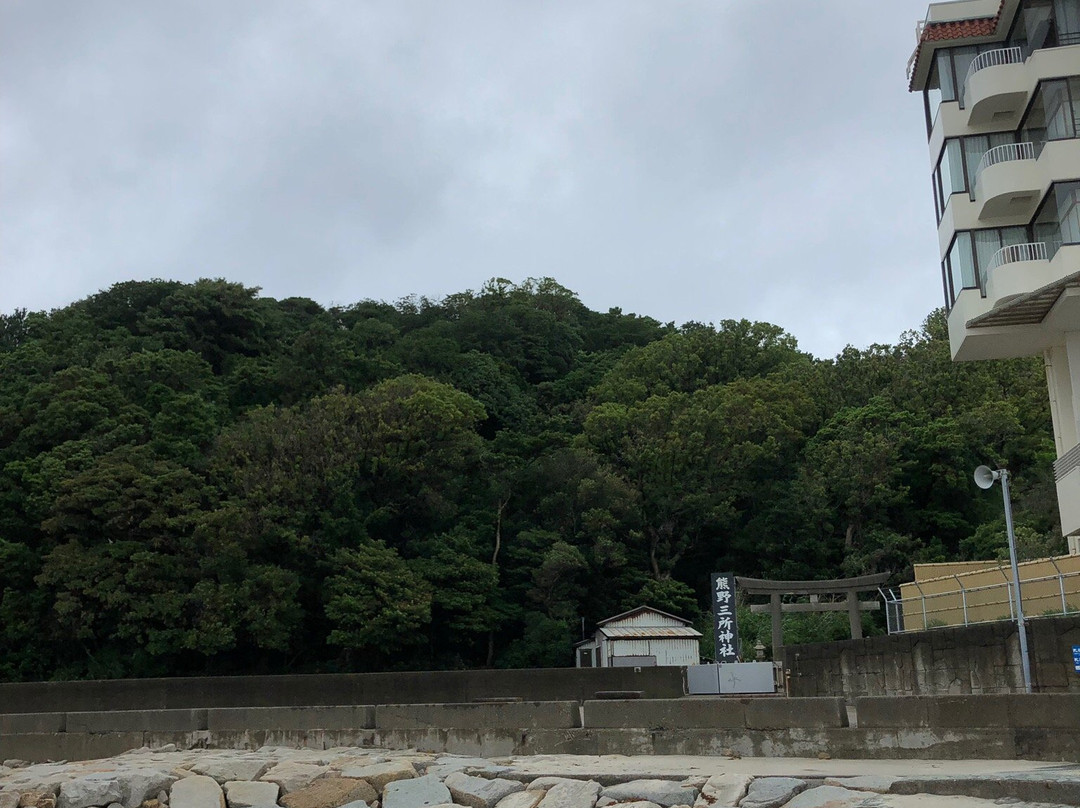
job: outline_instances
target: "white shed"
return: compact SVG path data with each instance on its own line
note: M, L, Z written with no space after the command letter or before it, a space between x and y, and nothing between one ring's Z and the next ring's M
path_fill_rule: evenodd
M599 622L594 636L575 645L576 667L632 667L697 665L700 660L700 632L694 629L689 621L648 606L641 606Z

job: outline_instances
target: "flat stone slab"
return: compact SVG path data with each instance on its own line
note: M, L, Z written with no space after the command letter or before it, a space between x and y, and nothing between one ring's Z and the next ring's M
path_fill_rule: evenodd
M426 776L422 777L402 779L387 783L382 794L382 808L424 808L428 806L444 804L452 802L450 789L439 780L437 776Z
M744 799L739 804L739 808L779 808L784 805L797 794L806 789L807 783L801 779L791 778L773 777L771 778L760 778L753 780Z
M221 784L232 781L247 781L256 780L278 762L275 758L263 757L223 756L197 762L190 768L193 772L211 777Z
M473 808L494 808L504 798L525 788L521 782L498 778L490 779L472 776L456 771L446 777L445 784L449 789L455 803Z
M282 793L285 794L305 788L315 780L326 775L330 770L329 766L310 763L291 761L286 761L273 766L257 779L262 781L276 783L280 786Z
M193 775L179 780L173 785L170 794L170 808L226 808L224 792L221 787L213 778L203 775Z
M746 794L753 777L747 774L726 772L708 778L702 788L699 796L693 808L734 808Z
M303 788L287 793L279 799L283 808L337 808L348 803L360 800L370 803L378 799L378 794L373 786L363 779L341 777L325 777L315 780Z
M652 802L665 808L676 805L694 805L699 793L697 789L684 786L680 783L667 780L653 779L642 779L609 786L602 790L601 795L612 798L619 802L642 801Z
M592 781L564 781L553 785L538 804L538 808L593 808L599 796L601 787L599 783Z
M823 784L842 787L854 790L867 791L882 794L889 793L892 786L899 778L879 775L865 775L852 777L825 777Z
M535 808L543 798L546 792L537 789L520 791L509 795L500 800L495 808Z
M868 795L864 792L855 791L840 787L822 785L802 792L785 804L784 808L854 808L868 799Z
M380 794L384 789L387 783L417 777L416 767L410 761L387 761L389 762L358 766L343 767L340 776L367 780Z
M228 808L262 808L277 806L280 789L276 783L266 782L236 781L229 781L224 784L223 789L225 793Z

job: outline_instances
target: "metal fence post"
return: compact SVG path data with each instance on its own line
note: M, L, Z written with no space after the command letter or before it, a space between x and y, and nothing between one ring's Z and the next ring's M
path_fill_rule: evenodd
M1068 609L1064 585L1064 577L1062 572L1054 559L1049 559L1057 574L1063 615L1068 615Z
M953 576L960 588L962 602L964 621L965 626L969 626L968 611L968 607L966 593L966 589L963 583L955 573Z
M923 629L925 630L929 628L928 624L926 604L926 597L917 580L912 583L918 589L920 596L923 620Z
M1016 605L1014 602L1014 593L1010 578L1006 573L1000 562L999 563L999 571L1003 576L1008 597L1010 612L1010 620L1015 620L1016 611L1015 610Z

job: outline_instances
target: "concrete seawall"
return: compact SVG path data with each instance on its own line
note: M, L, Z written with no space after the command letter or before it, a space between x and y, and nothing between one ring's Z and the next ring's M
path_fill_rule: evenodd
M207 746L242 749L274 744L322 749L350 745L421 749L488 756L532 754L718 755L736 753L746 756L864 758L987 758L1080 761L1080 694L900 698L874 697L855 699L852 722L845 702L838 698L704 698L473 703L203 708L22 713L0 714L0 757L84 759L107 756L146 745Z
M517 698L530 701L593 699L598 691L636 691L646 698L677 698L685 694L685 671L677 667L628 668L483 670L349 674L174 678L14 683L0 683L0 713L126 710L154 710L229 707L326 706L350 704L467 703L484 698Z

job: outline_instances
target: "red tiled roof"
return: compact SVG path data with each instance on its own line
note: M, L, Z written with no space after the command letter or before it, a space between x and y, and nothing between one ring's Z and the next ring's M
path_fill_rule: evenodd
M996 29L998 16L985 18L935 23L931 23L925 26L920 41L934 41L993 35Z
M1004 7L1005 0L1001 0L996 14L992 17L953 21L927 23L922 30L912 63L911 76L909 83L909 92L913 87L913 81L918 69L923 43L991 36L995 33Z

